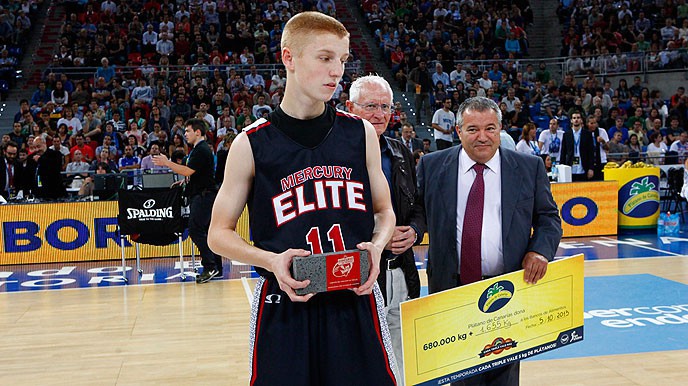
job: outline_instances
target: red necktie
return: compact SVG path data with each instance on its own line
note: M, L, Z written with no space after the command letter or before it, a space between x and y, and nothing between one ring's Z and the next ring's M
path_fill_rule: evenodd
M484 196L484 185L483 172L486 165L477 163L472 167L476 172L476 176L469 193L465 211L462 233L461 246L460 274L461 286L478 281L482 280L481 261L481 235L483 220Z

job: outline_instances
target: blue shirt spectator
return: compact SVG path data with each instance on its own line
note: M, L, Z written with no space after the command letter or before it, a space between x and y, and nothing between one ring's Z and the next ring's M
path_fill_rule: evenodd
M109 62L108 58L104 57L101 60L101 67L98 67L95 78L103 77L108 85L110 85L112 80L115 76L115 70L114 66L109 66Z

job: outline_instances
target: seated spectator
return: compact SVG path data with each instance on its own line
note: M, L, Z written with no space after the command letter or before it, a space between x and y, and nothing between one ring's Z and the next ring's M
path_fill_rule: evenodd
M77 176L84 177L88 176L88 172L90 168L89 162L84 162L82 152L76 149L73 154L73 161L69 163L66 167L67 177L73 177Z
M683 131L679 136L679 138L672 143L669 150L677 153L679 157L679 163L683 163L687 159L688 153L688 131Z
M156 156L160 155L160 144L156 141L152 141L149 146L149 154L142 159L140 167L144 173L158 173L166 171L168 168L164 166L155 165L152 160Z
M105 149L109 150L109 154L113 159L119 157L119 152L117 147L115 144L113 137L114 133L107 133L103 135L102 144L95 149L95 155L98 159L102 150Z
M92 176L87 176L84 180L79 190L78 195L82 197L87 196L93 195L93 192L95 187L94 180ZM98 164L95 170L95 174L100 175L107 174L111 172L111 170L107 163L98 163Z
M152 102L153 98L152 88L148 85L147 81L144 77L139 80L139 85L132 90L130 101L132 104L139 103L144 103L148 105Z
M257 117L262 117L264 113L261 113L261 110L266 110L268 114L272 112L274 110L267 104L266 103L266 99L264 95L259 95L258 98L258 103L255 104L252 108L252 114Z
M265 88L265 82L262 75L258 74L256 66L250 66L250 73L244 77L244 84L249 87L250 90L255 90L255 86L259 85Z
M283 89L286 85L286 76L285 71L283 68L279 68L277 73L272 76L269 91L271 93L276 92L277 88L282 87Z
M63 83L59 80L55 82L55 88L51 92L51 101L55 104L57 108L61 109L69 105L69 95L63 87Z
M516 151L528 154L535 155L540 155L540 150L536 141L537 127L532 123L528 123L524 126L521 138L516 146Z
M138 156L134 154L134 147L130 144L125 145L124 155L118 160L118 169L122 172L126 171L129 176L134 176L134 170L140 169L141 160Z
M63 115L56 123L58 127L62 124L65 124L67 127L68 131L67 131L70 136L80 132L82 132L82 126L81 122L78 118L74 117L73 109L68 108L63 110Z
M183 135L179 134L174 134L171 142L169 146L168 145L168 150L167 154L173 154L180 151L185 155L188 154L188 146L185 141Z
M163 118L160 107L158 105L154 105L151 109L151 113L148 121L146 126L152 126L158 123L163 131L169 132L169 125L168 120Z
M127 127L127 123L123 120L122 119L122 114L120 110L115 109L112 113L112 119L108 120L106 123L112 125L115 132L123 133L125 132Z
M96 79L103 77L107 86L111 86L113 80L115 76L115 66L110 66L108 57L102 57L101 60L101 66L97 68L96 74L95 75Z
M334 0L318 0L316 4L316 9L320 12L334 17L335 16L336 6Z
M158 121L153 124L153 130L147 135L147 143L149 147L151 143L156 142L158 143L160 147L164 147L167 143L168 139L166 131L162 130L161 124Z
M84 162L91 162L95 157L95 152L93 148L87 145L86 146L84 135L81 133L77 133L73 135L75 144L70 150L70 158L73 159L75 158L74 155L76 151L79 151L82 155Z
M629 149L622 141L622 134L620 131L616 131L611 137L611 139L603 145L604 149L608 152L607 157L608 161L612 161L621 164L626 161L628 157Z
M37 114L40 110L44 108L46 103L51 100L51 92L47 90L46 82L44 81L39 82L37 90L33 92L30 102L30 109L33 114Z
M668 150L667 145L663 141L663 136L659 133L654 133L649 137L650 143L647 148L647 158L646 162L651 163L655 165L660 165L664 164L664 159L665 155Z
M107 83L105 77L98 77L92 93L91 94L91 98L96 101L99 106L105 106L109 101L111 97L111 93L110 88Z
M100 143L102 138L102 121L94 116L94 114L91 110L87 110L84 114L84 118L81 123L82 125L82 131L85 137L90 137L90 139L96 143Z
M509 32L507 39L505 41L505 51L508 53L512 53L516 57L521 57L522 53L522 51L519 40L518 40L513 32Z
M134 121L129 122L129 129L124 133L124 137L130 142L132 137L134 138L134 144L140 146L146 143L147 134L144 131L140 130L139 125Z
M136 123L137 129L145 132L148 126L148 121L144 117L144 112L142 108L135 108L133 117L130 118L127 122L128 127L131 129L132 123ZM136 133L138 139L141 135ZM141 143L141 141L138 142Z

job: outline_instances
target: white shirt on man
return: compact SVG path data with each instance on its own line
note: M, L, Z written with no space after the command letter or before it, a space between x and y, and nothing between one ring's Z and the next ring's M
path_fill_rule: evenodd
M561 160L561 147L563 140L564 130L558 129L555 134L550 131L552 130L545 130L541 132L537 142L543 143L541 150L541 154L548 154L557 160ZM559 141L558 151L551 151L550 147L552 143L556 139L560 140Z
M453 130L455 127L455 115L452 111L443 109L438 109L433 116L432 123L436 124L446 130ZM434 136L435 140L439 139L447 141L452 142L453 140L452 132L446 134L434 128Z
M500 150L498 149L493 158L489 160L483 173L484 185L484 198L483 219L481 235L481 262L482 276L495 276L504 273L502 234L501 182L501 167ZM457 249L459 255L461 251L461 241L464 216L470 190L476 177L476 173L473 167L475 163L462 148L459 155L457 197L456 231Z

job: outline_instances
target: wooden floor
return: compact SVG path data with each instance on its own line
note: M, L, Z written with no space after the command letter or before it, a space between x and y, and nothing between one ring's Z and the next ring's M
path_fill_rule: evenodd
M248 338L249 304L241 280L224 280L201 285L190 283L10 293L0 294L0 385L246 385L248 380ZM684 384L688 366L688 350L559 360L526 361L521 365L522 385L669 385ZM647 273L688 284L688 257L601 260L586 262L586 276Z

